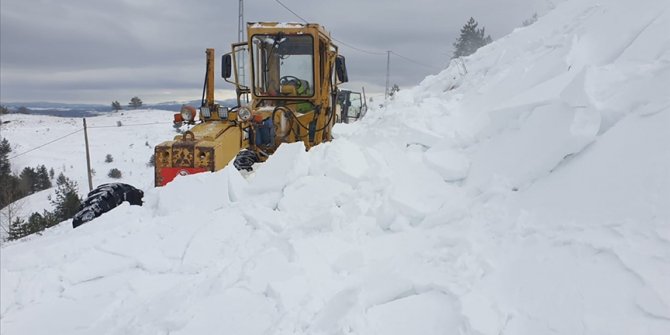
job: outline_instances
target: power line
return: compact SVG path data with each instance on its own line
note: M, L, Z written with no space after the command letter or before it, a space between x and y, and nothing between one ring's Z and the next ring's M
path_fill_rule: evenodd
M23 155L41 148L45 146L53 143L63 139L67 137L77 133L83 130L83 128L80 128L80 129L58 138L43 144L21 153L9 158L9 159L13 159Z
M287 10L303 21L303 22L307 24L309 22L303 18L284 4L279 0L274 0Z
M349 44L334 37L331 38L341 44L346 46L352 49L365 53L373 55L383 55L387 53L383 52L379 52L371 51L359 48Z
M48 142L35 147L11 157L8 159L13 159L31 152L53 143L75 134L84 130L81 128L77 130L55 139ZM157 125L172 124L172 122L155 122L153 123L129 124L124 124L121 126L116 125L96 126L88 126L89 129L94 128L98 129L103 128L110 128L129 127L138 126Z
M373 55L386 55L387 52L367 50L350 44L336 38L332 36L332 39L340 43L341 44L357 51ZM433 69L438 69L437 67L431 66L412 59L408 57L400 55L392 51L390 52L395 55L408 61L418 65ZM279 0L274 0L284 8L300 19L305 23L309 22L288 7Z
M87 128L115 128L124 127L141 126L154 125L173 124L173 122L155 122L151 123L131 124L112 125L98 126L90 126Z
M425 64L401 55L393 51L391 51L391 53L405 60L424 67L437 70L442 70L438 68L437 67Z

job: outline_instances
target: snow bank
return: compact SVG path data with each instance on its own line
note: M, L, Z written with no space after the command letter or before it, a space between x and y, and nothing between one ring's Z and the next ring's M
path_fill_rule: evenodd
M670 332L670 229L670 131L670 97L667 93L670 69L670 12L666 1L630 2L566 1L530 27L523 28L464 59L453 61L449 68L415 88L400 92L387 109L369 113L360 123L336 126L337 139L306 152L300 143L285 145L248 180L233 169L179 178L164 188L147 190L145 207L123 206L73 231L64 223L43 234L2 246L0 321L3 333L131 334L446 334L666 334Z

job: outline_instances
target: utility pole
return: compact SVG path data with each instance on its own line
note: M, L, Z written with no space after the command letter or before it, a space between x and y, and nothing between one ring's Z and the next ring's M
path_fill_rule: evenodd
M244 7L243 0L239 0L238 13L238 42L242 42L243 41L244 33Z
M385 97L385 101L388 97L389 93L389 88L390 70L390 59L391 51L387 51L387 61L386 78Z
M244 42L244 31L245 27L244 16L244 0L239 0L238 13L238 42ZM245 57L244 52L241 52L239 56L240 56L240 64L238 65L240 81L243 85L247 86L246 80L246 76L245 65L246 61ZM244 95L247 99L248 104L248 95Z
M88 139L87 132L87 127L86 118L83 118L83 122L85 139L86 156L87 164L87 172L88 178L89 192L92 191L92 176L91 171L90 156Z

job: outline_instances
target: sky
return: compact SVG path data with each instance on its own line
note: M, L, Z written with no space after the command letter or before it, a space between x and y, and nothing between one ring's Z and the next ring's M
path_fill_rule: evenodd
M205 69L205 48L216 48L217 56L230 51L230 44L238 40L238 1L193 0L1 0L0 5L0 103L37 101L110 104L116 100L126 104L134 95L149 103L200 99ZM561 0L423 0L403 1L371 0L340 0L332 2L313 0L278 0L307 21L323 24L339 42L340 52L346 56L350 82L345 88L360 90L362 86L373 98L383 94L386 80L386 50L393 51L390 61L390 83L399 85L400 89L417 85L425 76L437 73L447 66L453 51L452 46L465 22L472 16L496 39L506 35L535 13L544 14ZM244 21L301 22L299 18L281 6L277 0L244 0ZM217 98L231 98L233 86L217 78Z

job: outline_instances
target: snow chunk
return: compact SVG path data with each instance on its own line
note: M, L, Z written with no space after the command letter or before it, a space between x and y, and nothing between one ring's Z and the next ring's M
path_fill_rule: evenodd
M369 334L401 335L408 334L423 334L427 335L436 334L461 334L467 329L460 311L458 301L451 296L435 291L431 291L421 294L413 295L370 308L366 314L367 328L360 333Z
M425 152L423 157L427 166L432 168L438 172L442 176L445 181L457 181L466 178L470 167L470 161L465 155L455 150L431 148Z

